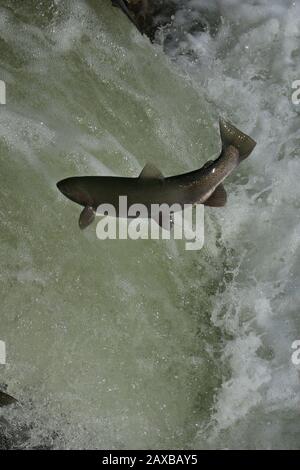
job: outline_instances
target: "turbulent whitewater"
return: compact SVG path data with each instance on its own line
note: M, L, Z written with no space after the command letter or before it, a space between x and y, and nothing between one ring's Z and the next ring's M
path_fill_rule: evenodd
M7 365L0 365L0 388L19 399L21 405L0 410L0 447L47 448L299 448L300 430L299 368L292 363L292 342L300 338L299 303L299 180L300 108L292 103L292 82L300 78L300 4L286 1L195 1L180 2L171 24L158 33L154 46L137 32L120 11L111 7L111 1L0 1L0 79L6 83L6 104L0 104L1 234L1 285L0 339L6 343ZM253 154L226 183L229 196L226 208L205 210L205 247L199 252L186 252L181 241L99 241L93 226L83 233L77 228L78 209L57 192L56 181L70 176L87 175L137 176L148 161L156 165L166 176L195 169L220 151L217 123L221 114L259 142Z

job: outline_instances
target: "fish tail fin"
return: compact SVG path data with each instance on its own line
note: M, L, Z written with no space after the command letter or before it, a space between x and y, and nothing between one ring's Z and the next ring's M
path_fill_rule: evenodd
M246 159L252 152L256 146L256 142L249 136L242 132L230 123L222 119L221 118L219 122L220 128L220 132L222 143L222 151L226 150L227 147L232 146L236 148L239 152L239 157L240 161Z

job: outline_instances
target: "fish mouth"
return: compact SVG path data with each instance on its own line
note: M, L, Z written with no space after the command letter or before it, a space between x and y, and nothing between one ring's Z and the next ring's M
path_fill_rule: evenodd
M60 180L56 185L58 189L63 195L68 196L72 193L71 192L67 185L66 180Z
M59 181L56 185L60 192L61 191L62 193L63 185L63 180Z
M78 184L74 184L74 182L67 178L58 182L56 185L59 191L66 197L74 202L75 202L83 206L93 206L93 201L91 197L89 195L84 188L80 187Z

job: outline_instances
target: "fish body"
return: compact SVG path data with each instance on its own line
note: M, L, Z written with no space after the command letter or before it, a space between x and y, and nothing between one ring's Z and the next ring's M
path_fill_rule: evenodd
M138 178L90 176L73 177L62 180L56 184L58 189L69 199L84 207L79 220L79 227L84 228L92 222L99 206L103 204L111 204L115 209L118 217L119 196L127 196L127 207L137 204L143 204L150 213L152 205L156 204L160 205L165 204L170 206L177 205L177 210L183 209L184 205L199 203L215 207L221 207L226 204L227 196L222 183L242 161L250 155L256 144L254 140L226 121L220 120L220 131L222 143L222 150L220 156L214 161L209 161L200 169L190 172L165 178L160 171L151 164L147 164Z

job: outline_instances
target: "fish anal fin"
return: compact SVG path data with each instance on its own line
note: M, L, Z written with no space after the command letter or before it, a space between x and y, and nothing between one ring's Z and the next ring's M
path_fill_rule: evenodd
M94 220L95 218L95 212L93 208L89 206L86 206L81 213L79 219L79 226L82 230L89 226Z
M163 179L164 177L162 173L152 164L148 164L150 163L146 164L139 176L140 179Z
M227 194L225 189L222 183L215 189L215 190L212 194L204 203L204 205L212 207L222 207L226 205L227 199Z

